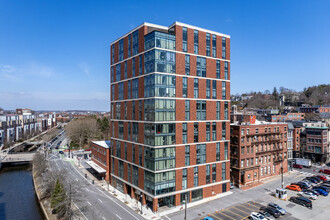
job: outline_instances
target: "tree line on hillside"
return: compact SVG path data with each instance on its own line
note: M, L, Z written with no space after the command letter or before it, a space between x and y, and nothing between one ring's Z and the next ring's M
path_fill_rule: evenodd
M330 84L321 84L323 85L314 86L306 88L301 92L297 92L293 90L284 87L280 87L278 91L275 86L272 91L266 90L263 92L254 92L232 95L232 97L242 97L242 99L237 101L236 100L232 101L232 104L237 105L244 108L280 108L280 99L285 98L282 100L292 106L298 106L303 103L314 105L321 105L330 104Z

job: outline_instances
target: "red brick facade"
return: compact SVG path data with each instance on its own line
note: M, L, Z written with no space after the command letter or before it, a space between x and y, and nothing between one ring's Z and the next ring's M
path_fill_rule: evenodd
M149 24L143 24L110 45L110 59L115 61L111 64L113 74L110 90L115 92L111 96L111 146L112 150L111 161L112 170L111 177L111 185L135 198L143 194L142 203L152 207L152 211L158 211L158 204L166 203L164 199L173 206L181 205L183 193L188 192L190 201L209 197L229 190L230 186L229 181L230 170L229 157L230 151L229 147L230 125L229 121L230 109L230 37L228 36L203 29L180 23L176 23L168 28ZM175 120L162 122L153 121L152 123L175 123L175 144L160 146L150 146L145 143L145 104L146 100L145 95L146 90L145 79L144 60L146 56L144 49L145 36L154 31L175 35L175 59L175 97L171 97L175 102ZM175 167L161 172L175 171L175 192L152 194L146 190L146 172L159 173L146 168L145 159L145 150L149 148L161 148L175 147ZM206 33L211 35L210 49L212 53L212 35L216 35L216 57L206 56ZM128 36L131 36L131 53L133 49L133 36L135 31L138 31L138 54L128 56ZM197 57L202 57L206 59L206 77L196 76L197 68ZM197 101L206 101L206 120L197 120ZM204 162L197 165L197 144L205 144L206 153ZM183 52L183 27L187 27L187 52ZM194 54L194 30L198 30L198 54ZM185 100L190 100L189 121L185 119ZM123 38L123 60L119 61L119 42ZM223 36L226 42L226 59L222 59L222 40ZM185 55L190 56L189 75L185 71ZM183 97L183 77L187 77L187 97ZM198 78L198 98L194 98L194 78ZM187 143L183 142L183 122L187 123ZM186 166L185 161L186 155L185 148L187 144L190 148L189 158L190 164ZM194 122L198 122L198 142L194 141ZM183 171L186 167L187 171L187 188L183 188ZM138 91L134 94L132 81L138 79ZM137 123L137 141L134 141L133 123ZM220 61L220 78L217 78L216 60ZM120 63L120 79L116 79L116 67ZM216 166L216 179L212 180L212 165ZM120 98L119 84L123 82L123 99ZM216 97L212 97L213 80L216 84ZM202 190L201 198L197 196L193 197L193 191ZM207 80L210 80L210 97L207 97ZM210 166L210 182L206 183L207 177L206 171ZM132 60L135 56L135 74L132 74ZM217 143L220 147L220 158L216 159ZM228 63L228 78L225 79L225 63ZM198 166L198 184L196 185L197 180L193 170ZM139 73L140 57L142 58L142 74ZM119 172L120 163L123 163L123 175ZM121 138L119 131L122 123L123 135ZM223 82L226 84L225 93L222 92ZM127 66L127 78L125 78L125 61ZM138 175L138 182L134 182L134 175ZM219 113L215 112L219 101ZM156 72L159 74L174 75L174 74ZM141 148L143 155L138 155ZM138 171L134 174L133 166ZM213 134L213 124L216 129ZM206 128L208 122L211 126ZM129 84L132 85L128 92ZM112 53L114 44L114 56ZM135 102L135 109L132 108ZM227 109L225 114L225 105ZM116 148L120 146L120 150Z

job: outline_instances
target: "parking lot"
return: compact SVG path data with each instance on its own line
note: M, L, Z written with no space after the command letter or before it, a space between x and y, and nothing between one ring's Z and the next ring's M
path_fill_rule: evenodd
M316 200L312 200L313 209L306 208L301 205L288 201L291 196L297 196L298 192L289 190L286 191L288 196L286 201L277 198L273 195L275 191L280 185L279 181L275 180L265 184L246 191L242 191L239 189L233 189L234 195L224 198L225 201L214 202L222 205L212 207L217 211L201 213L199 217L194 219L202 219L208 216L214 219L222 219L226 220L239 219L247 219L252 212L259 212L261 206L267 206L268 203L272 202L277 204L286 210L288 214L280 216L280 219L287 219L291 220L296 219L314 219L321 220L330 219L330 196L319 196ZM296 170L285 177L285 186L292 184L290 183L298 182L309 176L318 175L318 168L314 168L310 169ZM245 200L243 199L250 196L250 200ZM329 179L330 179L330 175L324 175ZM232 205L225 205L226 202ZM230 201L230 197L232 201Z
M234 220L232 219L239 220L248 219L248 218L252 212L258 212L260 211L260 207L267 205L268 204L262 204L255 201L249 201L247 202L235 205L208 215L210 217L217 220ZM293 220L297 218L292 217L292 213L286 213L288 214L278 217L281 219L288 219ZM200 218L200 220L204 219L205 218Z

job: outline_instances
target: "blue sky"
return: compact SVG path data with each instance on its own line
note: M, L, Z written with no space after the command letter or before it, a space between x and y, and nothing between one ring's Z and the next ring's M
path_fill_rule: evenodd
M278 87L282 86L300 91L305 87L330 82L330 1L277 0L243 1L124 1L116 1L50 0L46 1L24 0L0 0L0 107L7 109L25 107L37 110L65 110L70 109L109 110L109 90L110 43L133 28L144 22L148 22L167 26L177 21L197 26L231 35L231 94L255 91L272 90L274 86Z

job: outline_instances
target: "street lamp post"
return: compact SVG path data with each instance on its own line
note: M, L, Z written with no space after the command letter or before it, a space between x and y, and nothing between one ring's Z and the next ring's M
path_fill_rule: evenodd
M184 220L187 220L187 193L185 193L185 213Z
M281 184L283 190L284 187L283 174L283 163L281 166Z
M143 195L141 191L141 214L143 214L142 208L143 208L142 202L143 200Z

